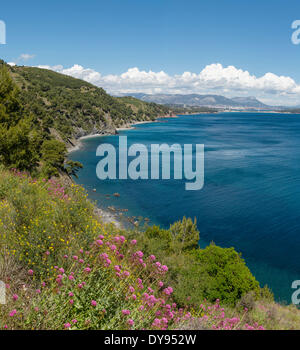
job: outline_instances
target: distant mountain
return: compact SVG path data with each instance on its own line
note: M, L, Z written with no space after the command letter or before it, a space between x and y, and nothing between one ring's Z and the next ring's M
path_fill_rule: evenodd
M249 108L254 109L269 109L273 107L264 104L254 97L243 97L227 98L223 96L219 95L208 95L190 94L186 95L180 94L152 94L133 93L129 95L147 102L151 102L168 105L191 106L202 106L220 108L234 108L236 109L241 108L245 109Z
M253 108L264 109L269 108L271 107L263 103L254 97L235 97L231 99L231 100L240 104L246 107Z

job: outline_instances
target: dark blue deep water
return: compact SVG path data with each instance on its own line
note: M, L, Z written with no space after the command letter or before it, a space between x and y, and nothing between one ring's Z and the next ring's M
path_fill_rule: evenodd
M139 125L136 130L122 131L121 135L128 136L128 143L142 143L148 146L153 143L205 144L205 187L199 191L185 191L184 180L141 180L135 181L131 180L101 181L96 178L96 166L99 160L96 156L96 148L101 143L110 143L118 146L118 136L100 137L84 140L82 149L70 154L70 158L82 162L85 168L79 173L78 182L86 187L92 197L103 207L112 206L129 209L129 215L141 216L150 218L151 222L166 226L185 216L197 218L200 235L201 248L213 241L223 247L234 247L243 255L247 264L262 286L266 284L274 291L277 300L290 303L292 291L291 287L292 281L300 279L300 115L245 113L226 113L214 115L203 115L185 116L156 123ZM111 197L106 200L104 194L112 194L116 192L121 193L119 198ZM97 188L96 193L91 190Z

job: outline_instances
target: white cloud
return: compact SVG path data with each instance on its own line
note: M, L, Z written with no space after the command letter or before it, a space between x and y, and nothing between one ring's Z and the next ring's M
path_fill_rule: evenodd
M224 67L219 63L207 65L200 73L185 72L177 75L169 75L164 72L143 71L136 67L132 68L120 75L103 75L95 70L83 67L77 64L69 68L65 68L61 65L57 66L38 66L41 68L49 69L84 80L98 86L102 87L111 93L120 93L141 92L153 94L156 93L178 93L182 94L193 93L205 94L209 93L218 94L223 94L229 97L253 95L265 102L276 105L283 104L300 104L300 86L292 78L285 76L279 76L269 72L260 77L252 76L249 72L232 66Z
M34 58L35 56L36 55L28 54L24 54L24 53L20 55L18 59L18 60L27 61Z
M10 66L16 66L16 63L14 62L8 62L6 63Z

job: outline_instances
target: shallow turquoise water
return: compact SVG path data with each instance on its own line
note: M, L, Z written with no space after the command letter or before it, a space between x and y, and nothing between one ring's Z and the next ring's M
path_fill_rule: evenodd
M148 146L153 143L205 144L205 187L200 191L185 191L184 181L174 180L116 180L100 181L96 176L96 165L100 159L96 155L96 148L101 143L110 143L118 146L118 136L101 137L84 140L82 149L70 154L70 158L82 162L85 168L79 173L78 182L87 188L92 198L97 200L100 206L111 206L129 209L129 215L149 217L152 222L166 226L184 216L197 217L200 234L200 245L203 247L212 241L224 247L234 247L241 252L251 270L262 285L269 284L278 300L290 302L292 292L291 285L294 280L300 279L300 121L300 115L261 114L249 113L223 113L225 114L184 116L157 123L139 125L136 130L123 131L120 135L128 135L128 144L142 143ZM111 197L108 201L103 195L120 192L121 198ZM97 188L96 194L91 190Z

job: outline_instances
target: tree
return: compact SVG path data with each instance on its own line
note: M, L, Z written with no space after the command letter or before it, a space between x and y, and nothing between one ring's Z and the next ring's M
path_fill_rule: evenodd
M66 162L67 166L65 167L66 171L69 176L73 176L77 178L78 178L77 174L78 170L83 168L83 166L80 162L76 161L75 161L70 160Z
M65 144L57 140L52 139L50 140L45 140L42 145L41 149L43 164L44 162L42 171L44 175L48 177L55 176L59 176L59 170L64 171L64 162L67 152Z
M182 221L178 221L171 225L169 230L174 239L176 245L178 242L180 251L181 251L194 248L198 246L198 241L199 243L200 236L199 232L197 228L197 223L195 218L194 222L189 218L184 217Z
M13 81L9 74L8 70L5 65L0 65L0 83L1 81L0 88L0 122L2 126L9 127L15 126L20 120L22 116L22 109L19 98L19 91L16 85Z
M32 118L29 116L25 116L19 100L19 90L12 80L7 69L4 65L0 65L0 149L0 161L7 167L31 171L37 167L39 156L36 147L39 138L32 126Z
M186 271L183 278L186 283L188 279L193 282L190 284L197 288L197 291L201 297L213 302L217 299L220 299L224 303L233 305L244 295L251 291L253 291L258 297L260 293L259 284L246 265L240 254L235 251L234 248L222 248L213 244L212 244L204 249L199 249L193 252L195 260L194 267Z

